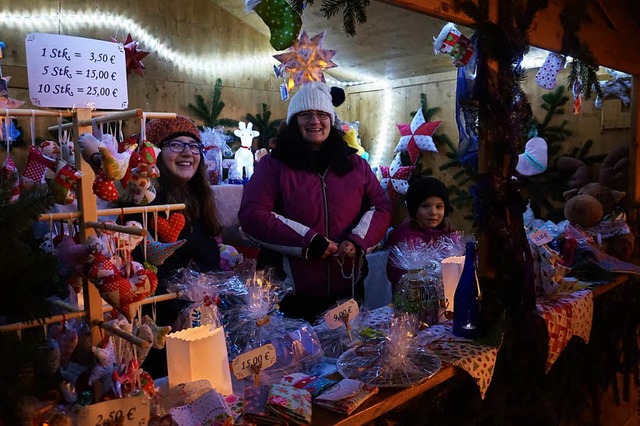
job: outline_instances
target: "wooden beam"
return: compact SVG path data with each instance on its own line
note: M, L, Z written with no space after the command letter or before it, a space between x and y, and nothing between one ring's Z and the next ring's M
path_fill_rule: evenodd
M640 31L634 31L639 27L633 15L616 14L615 26L620 28L620 32L611 28L609 19L592 2L588 2L590 22L582 25L579 34L580 41L587 43L599 64L632 74L640 74L640 55L634 54L627 48L621 46L635 46L640 45ZM560 15L567 0L549 0L548 7L538 12L533 22L530 33L530 44L548 50L562 53L562 46L563 28L560 22ZM469 27L474 27L474 22L458 8L455 7L453 0L380 0L385 3Z

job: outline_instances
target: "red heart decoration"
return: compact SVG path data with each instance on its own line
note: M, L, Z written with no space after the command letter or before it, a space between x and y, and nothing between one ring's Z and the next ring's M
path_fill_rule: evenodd
M181 232L185 225L185 216L181 213L174 213L169 216L168 220L158 216L157 226L158 239L163 242L168 243L176 242ZM152 228L154 225L154 221L152 221Z
M97 174L94 182L92 188L93 192L97 197L106 201L116 201L118 198L118 192L115 186L114 181L110 180L105 176L104 172L100 169Z
M98 286L101 297L126 317L131 322L134 314L131 304L144 299L154 292L157 287L158 281L156 274L151 271L145 270L139 270L132 278L128 279L118 272L112 276L103 279L101 285Z

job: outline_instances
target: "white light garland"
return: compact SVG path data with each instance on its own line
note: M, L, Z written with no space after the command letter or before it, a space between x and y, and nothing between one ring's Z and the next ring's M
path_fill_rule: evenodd
M206 77L216 76L221 78L234 77L239 74L257 76L262 76L270 72L275 62L270 51L258 56L252 56L229 53L225 54L216 54L215 58L202 55L187 54L173 48L135 21L126 15L106 12L101 10L70 11L48 10L44 9L35 11L0 11L0 28L24 31L50 31L59 32L60 28L85 28L125 29L140 43L140 47L155 54L157 58L169 61L179 70ZM393 106L393 96L388 81L372 77L365 80L345 82L330 79L332 85L347 87L371 83L382 84L383 97L378 130L375 134L375 142L372 150L370 162L373 166L379 166L386 152L392 144L392 131L394 124L392 116Z
M260 52L256 55L226 54L217 54L215 58L202 55L187 54L173 48L135 21L125 15L96 10L86 11L64 11L50 10L28 11L10 11L2 10L0 14L3 18L0 22L0 28L17 29L23 31L33 29L39 31L58 31L60 27L80 28L84 27L124 29L133 35L135 40L139 40L141 49L153 52L158 58L171 62L177 69L199 75L209 77L213 75L221 78L242 75L264 76L266 72L270 72L275 62L271 55L271 51Z

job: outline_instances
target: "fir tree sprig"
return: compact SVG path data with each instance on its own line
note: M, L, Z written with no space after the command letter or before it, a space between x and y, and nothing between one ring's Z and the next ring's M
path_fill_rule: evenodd
M370 5L370 0L324 0L320 10L328 20L341 11L343 15L343 30L345 34L352 37L356 35L356 24L360 25L365 23L367 21L366 8Z
M208 105L202 95L197 94L195 104L189 103L188 108L195 116L203 122L203 127L208 127L213 128L217 126L232 127L238 127L238 121L236 120L224 118L218 118L226 104L221 100L222 84L222 80L218 78L213 89L210 106Z
M255 116L249 113L246 114L246 121L253 123L253 129L260 132L259 141L259 148L268 148L269 143L269 139L276 136L277 134L278 127L284 119L277 119L270 121L271 116L272 114L266 103L262 103L261 106L262 110L262 114L258 113Z

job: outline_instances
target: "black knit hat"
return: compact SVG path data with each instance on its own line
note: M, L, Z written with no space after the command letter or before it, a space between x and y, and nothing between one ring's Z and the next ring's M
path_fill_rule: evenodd
M421 177L410 184L406 194L406 203L410 217L415 218L418 208L424 200L432 196L437 196L443 200L445 207L445 216L449 215L451 208L447 189L443 182L435 178L429 176L427 177Z

